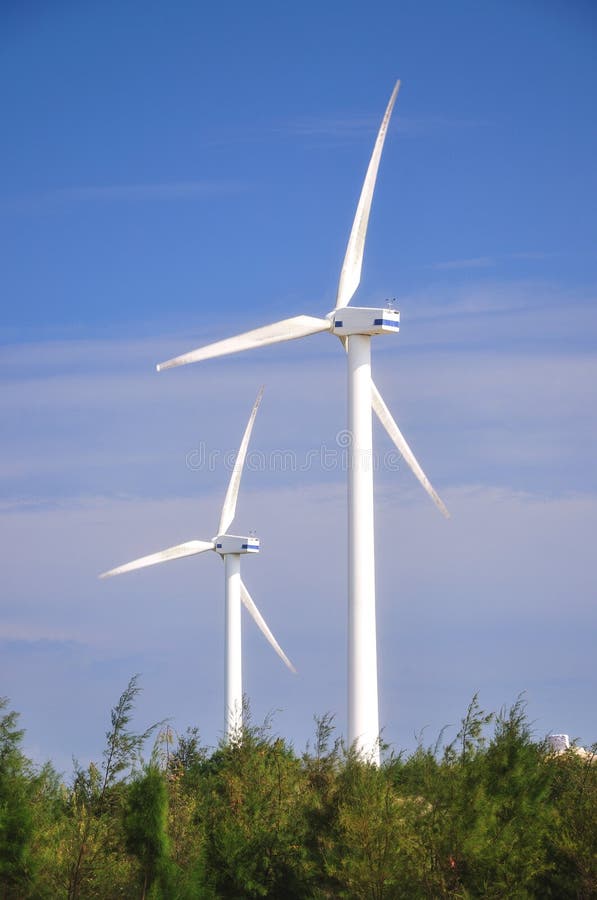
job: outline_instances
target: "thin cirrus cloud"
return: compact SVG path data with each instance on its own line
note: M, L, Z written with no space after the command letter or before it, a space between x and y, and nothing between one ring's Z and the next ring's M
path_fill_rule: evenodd
M488 256L481 256L472 258L458 259L434 263L429 267L436 270L456 270L469 269L488 268L496 265L496 259Z
M188 200L216 194L232 194L241 192L247 189L247 185L238 181L230 180L205 179L197 180L130 184L83 185L74 187L66 187L13 198L2 202L2 207L5 211L32 212L42 208L86 203L137 202L172 200Z
M392 726L385 736L399 747L412 745L412 733L427 721L435 735L446 721L455 721L476 688L481 688L483 702L496 705L511 700L520 690L532 686L531 711L539 729L565 726L591 740L590 676L571 695L565 680L591 672L578 640L563 642L562 635L573 617L588 632L593 618L588 575L597 510L594 494L551 497L479 485L452 487L445 494L454 519L445 524L417 489L395 478L395 485L379 484L376 503L383 722ZM22 674L32 667L46 674L34 695L20 689L16 700L33 739L55 758L66 748L85 758L97 754L97 723L132 671L142 671L148 707L172 718L177 730L196 723L210 744L216 741L221 721L222 632L221 587L216 559L199 567L190 560L108 585L94 576L108 565L208 531L220 500L219 496L182 498L87 498L57 512L50 508L0 513L0 536L9 551L4 572L13 597L1 634L0 674ZM277 670L277 661L247 622L245 652L248 689L257 721L271 709L282 709L282 729L301 748L310 734L313 713L338 712L343 728L344 688L343 571L327 563L344 555L344 485L280 487L274 483L244 492L239 521L258 528L264 548L247 577L256 600L283 646L297 662L301 675L295 683ZM100 691L86 707L76 729L63 689L72 691L71 659L82 657L78 678L87 698ZM59 695L51 737L37 732L40 708ZM310 566L299 565L287 531L279 527L280 508L286 510L291 534L299 536ZM498 654L540 642L540 654L518 654L505 677ZM495 665L475 667L475 677L461 664L479 643ZM449 715L441 692L424 693L421 680L450 682ZM419 675L411 709L407 707L406 682L415 670ZM37 548L36 566L29 565L31 545ZM463 635L475 635L471 648L463 646ZM496 628L507 628L497 646ZM180 684L195 685L195 690L179 690Z
M86 760L97 757L103 730L96 725L133 672L142 672L145 692L139 717L171 716L178 730L195 723L211 745L221 729L223 616L218 561L184 562L107 585L95 576L112 565L194 537L209 537L227 483L226 452L234 450L257 384L268 384L252 447L268 460L277 449L292 450L300 463L321 444L336 451L335 435L345 426L343 356L324 339L305 366L305 347L290 342L280 356L270 350L158 377L152 364L185 338L170 334L150 338L59 341L4 349L0 411L8 433L0 454L0 485L7 500L0 508L5 603L0 640L0 674L27 730L28 747L41 746L59 765L70 766L65 748ZM590 564L597 509L591 453L596 433L590 410L597 363L593 353L578 353L578 341L596 333L595 304L546 284L508 282L447 289L445 315L425 297L406 297L400 343L380 340L374 351L375 378L409 442L453 514L449 524L438 515L404 468L375 470L382 723L389 725L384 735L399 748L412 745L412 733L428 721L432 735L459 717L476 688L490 709L529 689L529 709L540 730L568 730L591 742L589 649L585 647L593 622ZM256 722L273 709L282 709L277 726L301 748L311 733L313 713L337 712L340 732L344 726L345 474L316 458L310 470L246 469L238 521L261 534L263 553L246 574L251 593L301 674L294 682L277 670L277 661L247 622L245 650L247 685ZM216 464L188 465L189 455L202 446ZM391 446L377 428L374 447L383 455ZM212 390L199 390L210 380L227 404L214 404ZM567 320L546 313L566 302ZM408 312L424 316L416 329L408 327ZM224 324L210 324L216 338Z
M295 135L309 137L313 136L330 137L341 139L349 139L364 132L371 133L378 125L378 120L371 116L354 117L322 118L307 117L299 118L288 123L286 130Z
M365 133L369 135L379 127L379 117L364 114L363 116L313 117L299 117L289 122L283 130L300 137L323 137L347 140L360 136ZM418 137L448 129L487 127L492 123L482 120L450 119L439 116L434 116L414 118L397 115L390 128L404 137Z
M226 454L235 452L238 435L235 423L243 418L255 385L265 382L268 390L252 448L265 459L292 458L292 465L277 462L270 476L278 483L341 482L345 476L331 461L339 458L337 434L344 426L342 357L326 346L306 367L299 345L289 346L286 358L276 358L267 349L250 359L217 367L217 383L222 396L234 397L226 407L213 407L210 394L197 393L197 386L216 376L215 366L191 369L172 378L156 375L151 365L161 341L113 341L50 344L35 347L36 374L8 367L12 375L0 397L0 409L7 435L0 453L0 485L6 498L53 498L97 491L159 495L224 490ZM400 360L390 344L376 348L374 361L375 379L426 470L439 484L480 477L488 466L494 482L556 491L590 481L590 446L596 441L593 420L585 415L593 400L597 361L593 355L564 346L561 327L554 333L538 330L537 321L550 322L553 317L529 310L518 316L471 316L423 320L418 330L425 333L413 342L405 328ZM504 339L513 327L522 335L538 331L538 346L488 350L482 343L487 330ZM577 310L570 318L594 334L596 319ZM375 440L381 457L392 449L382 433ZM466 354L451 352L450 343L466 344ZM217 478L206 461L215 459ZM327 393L317 390L322 383L329 385ZM554 420L566 425L554 431ZM238 389L240 370L245 387ZM292 411L288 407L288 396L293 396Z
M476 257L464 258L460 258L432 263L427 267L434 270L443 271L490 268L495 267L501 262L507 260L532 262L545 260L549 255L542 251L523 251L521 252L514 252L497 256L492 256L484 255Z

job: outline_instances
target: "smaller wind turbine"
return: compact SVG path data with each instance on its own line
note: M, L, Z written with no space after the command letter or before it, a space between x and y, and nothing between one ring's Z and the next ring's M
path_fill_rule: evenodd
M260 541L252 532L249 536L234 535L227 532L234 519L241 478L251 433L263 393L263 386L258 394L242 439L222 508L217 535L210 541L193 540L137 559L101 574L100 578L116 575L168 561L202 553L209 550L215 551L222 557L225 567L226 634L225 649L225 738L228 743L238 740L242 727L242 699L241 600L265 637L291 671L296 672L294 667L276 640L251 597L240 575L240 562L242 554L259 553Z

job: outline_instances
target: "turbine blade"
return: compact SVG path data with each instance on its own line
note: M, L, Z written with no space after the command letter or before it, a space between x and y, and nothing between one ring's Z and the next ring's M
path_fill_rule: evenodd
M296 674L296 669L286 655L277 642L258 609L251 597L243 581L241 579L241 600L248 611L265 637L278 655L292 672Z
M329 320L308 316L297 316L238 335L234 337L210 344L157 365L158 371L233 353L299 338L331 329L332 324Z
M425 474L401 432L373 381L371 385L372 391L372 406L381 423L413 473L427 493L445 517L450 519L450 513Z
M391 96L380 127L365 178L348 243L339 281L336 302L336 309L344 307L350 302L360 282L364 249L371 206L380 160L392 111L400 86L400 81L397 81Z
M259 391L248 421L235 462L222 509L218 530L218 534L224 534L234 519L240 483L247 451L254 423L264 390L263 385Z
M202 553L208 550L214 549L214 543L196 540L194 540L155 553L135 560L103 573L99 577L104 578L116 575L168 561Z

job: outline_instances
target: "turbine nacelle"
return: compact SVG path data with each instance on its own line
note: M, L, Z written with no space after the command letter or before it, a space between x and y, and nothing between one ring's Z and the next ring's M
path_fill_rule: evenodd
M340 337L345 337L352 334L369 335L398 333L400 325L400 311L387 307L377 308L345 306L347 307L334 310L328 317L332 323L331 332Z
M229 554L237 554L258 553L260 549L260 539L254 536L240 536L228 534L221 534L213 538L214 550L222 556Z

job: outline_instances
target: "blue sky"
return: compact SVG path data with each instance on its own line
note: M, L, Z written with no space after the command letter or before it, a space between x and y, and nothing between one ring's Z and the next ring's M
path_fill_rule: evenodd
M377 430L376 531L381 722L393 746L411 748L422 729L432 743L443 725L457 721L475 690L489 709L509 703L523 690L538 734L565 730L586 744L594 741L594 537L597 527L595 387L596 289L597 14L591 2L433 2L221 5L151 2L62 3L4 3L0 12L0 88L4 113L0 176L0 322L1 496L0 690L21 713L30 753L68 770L73 752L83 761L99 756L109 710L132 673L143 675L138 726L168 716L179 731L195 724L211 746L221 735L223 692L223 607L221 565L206 556L100 583L95 574L136 556L214 532L229 473L224 454L235 450L259 384L266 384L235 524L260 533L263 551L243 568L248 587L300 674L288 674L247 618L244 633L245 686L257 721L276 708L276 728L301 750L313 732L312 715L334 711L341 732L345 721L346 518L343 461L324 465L345 422L345 365L340 346L324 336L156 375L154 363L200 344L294 314L323 315L333 306L340 265L375 133L396 77L403 82L384 152L369 230L362 283L353 303L370 306L395 296L403 318L400 336L374 342L374 374L381 391L453 517L445 523ZM196 466L204 449L216 462Z

